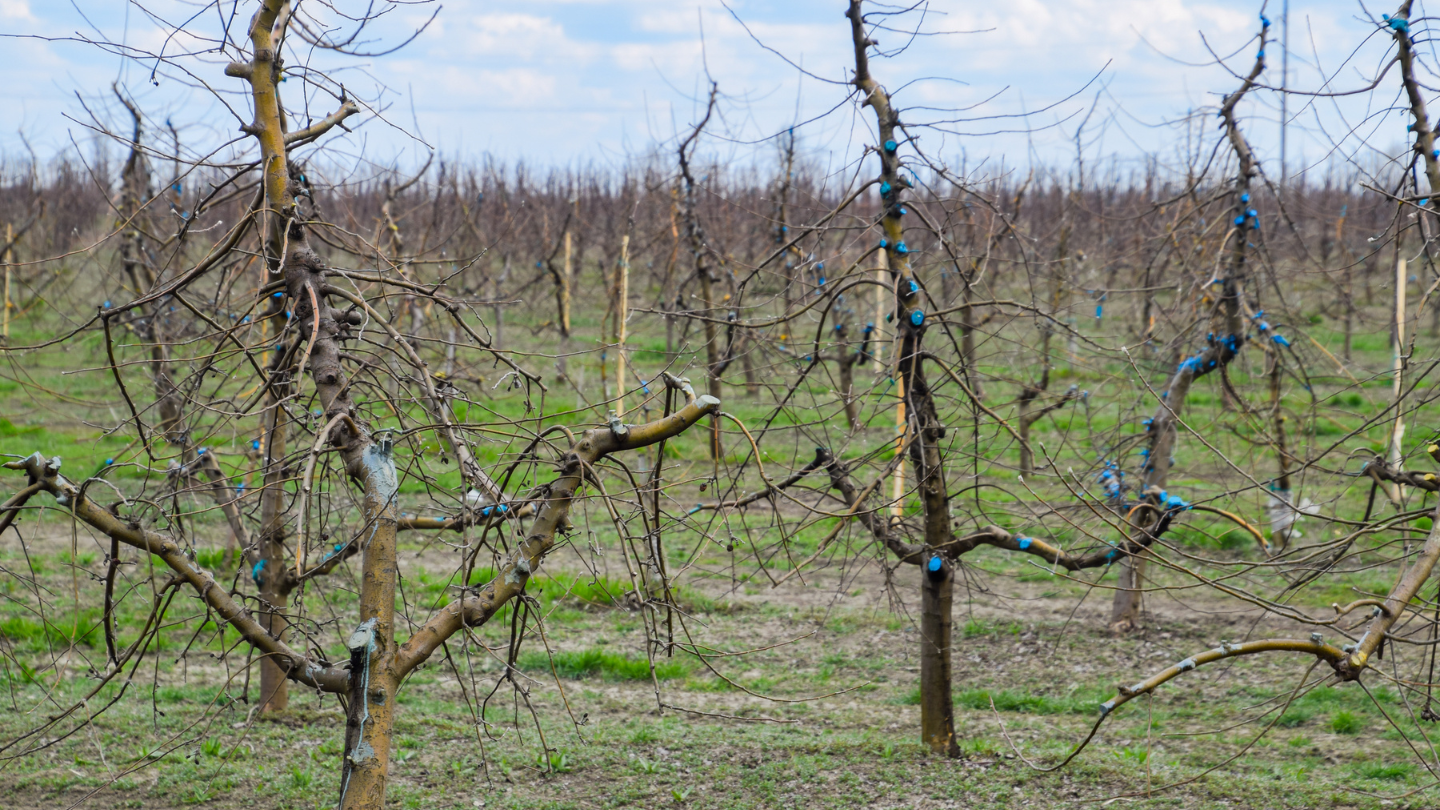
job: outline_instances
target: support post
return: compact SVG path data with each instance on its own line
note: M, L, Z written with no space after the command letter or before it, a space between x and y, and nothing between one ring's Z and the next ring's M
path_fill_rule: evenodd
M629 252L630 234L626 233L622 238L620 259L618 271L619 275L616 308L616 379L617 393L616 414L623 416L625 411L626 371L625 345L627 334L627 322L629 267Z

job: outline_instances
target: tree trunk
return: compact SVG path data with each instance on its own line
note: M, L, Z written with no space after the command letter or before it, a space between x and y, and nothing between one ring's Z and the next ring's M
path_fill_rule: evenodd
M263 488L261 494L261 529L258 539L257 562L252 566L251 576L260 593L261 603L259 607L260 623L273 634L285 631L287 619L278 613L288 604L287 565L283 544L287 512L284 488L288 422L282 409L276 402L273 393L267 397L270 411L265 420L269 423L263 446ZM262 712L283 711L288 707L288 680L282 670L266 657L260 660L261 676L261 693L259 703ZM278 390L288 392L290 386L287 382Z
M959 756L958 742L954 732L951 647L952 631L953 570L946 561L938 572L931 572L928 565L922 567L921 658L921 687L920 696L922 739L932 753L953 758Z
M1252 150L1237 126L1234 110L1241 99L1253 86L1264 62L1258 62L1239 92L1226 96L1220 115L1239 166L1231 193L1235 226L1226 237L1227 267L1216 313L1220 321L1201 352L1180 362L1159 396L1161 400L1147 426L1147 444L1141 495L1154 510L1154 518L1139 514L1150 510L1129 510L1136 517L1128 519L1131 544L1141 546L1139 551L1121 556L1119 586L1112 601L1111 632L1128 632L1139 627L1145 562L1152 537L1150 530L1164 525L1163 510L1170 508L1164 498L1176 444L1178 425L1191 384L1199 377L1217 370L1223 379L1227 367L1247 341L1247 324L1240 297L1247 280L1247 222L1256 216L1247 209L1251 181L1259 172ZM1256 325L1263 334L1270 328L1262 321ZM1229 407L1228 386L1223 387Z
M1127 558L1120 567L1118 589L1112 602L1112 611L1110 623L1112 631L1119 633L1129 632L1140 627L1140 615L1143 605L1143 583L1146 560L1144 556L1138 554Z
M400 680L395 671L394 612L397 575L396 554L397 509L394 501L396 472L388 439L367 449L364 462L369 474L365 483L364 514L374 530L364 546L359 625L347 644L351 654L351 678L339 810L379 810L384 804L393 726L394 700Z
M262 713L285 712L288 707L288 680L284 670L267 656L260 659L261 684L258 704ZM260 591L261 608L259 612L260 624L274 637L283 641L283 635L288 626L288 620L284 613L284 609L288 603L288 594L264 588Z

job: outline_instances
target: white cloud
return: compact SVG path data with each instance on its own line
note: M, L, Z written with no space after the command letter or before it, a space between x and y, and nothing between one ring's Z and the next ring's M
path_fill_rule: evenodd
M752 36L827 79L843 81L852 67L848 24L835 0L730 0L744 27L716 0L533 0L506 8L487 0L447 0L439 17L421 37L396 55L357 60L296 50L289 59L292 68L313 57L317 68L348 67L335 75L356 95L388 101L391 121L407 121L413 105L427 137L440 143L499 149L505 156L564 162L628 143L639 149L690 119L707 65L728 100L723 121L736 137L760 137L782 130L796 116L797 71L753 40ZM915 110L909 120L1015 113L1061 102L1059 107L1027 122L955 125L960 131L1033 127L1060 121L1090 103L1098 86L1067 102L1109 61L1099 120L1127 127L1134 144L1116 132L1104 145L1130 154L1167 148L1179 135L1162 124L1233 89L1236 80L1224 68L1191 64L1210 62L1200 32L1220 53L1236 53L1234 68L1248 68L1259 24L1252 0L1016 0L1000 5L964 0L930 0L926 29L983 32L917 38L897 57L874 60L874 73L909 107L960 108L996 97L980 109L960 114ZM44 68L17 58L0 66L0 98L24 101L26 133L64 149L68 124L61 113L77 114L72 92L103 96L121 60L94 47L63 43L44 46ZM1325 69L1334 70L1370 32L1354 0L1292 3L1293 84L1317 86L1312 46ZM149 110L204 125L215 107L177 81L147 87L148 65L132 65L120 74ZM1070 159L1072 122L1020 142L1013 136L948 136L943 147L1026 160L1032 144L1040 158ZM5 32L63 36L92 29L69 4L0 0ZM110 39L156 49L168 34L125 15L123 5L90 4L85 13ZM849 150L853 110L846 109L802 131L804 142L822 149ZM428 9L407 6L380 21L374 51L396 44L427 19ZM803 79L798 114L803 120L841 103L849 88ZM1273 153L1273 108L1258 103L1246 111L1262 156ZM196 37L172 38L166 52L203 47L220 34L214 19L202 15ZM410 141L383 125L362 129L371 148L406 148ZM220 65L196 58L187 63L196 75L221 88L238 89L219 75ZM1374 37L1353 65L1373 72L1387 41ZM183 19L181 0L155 0L161 18ZM881 30L877 35L886 49L908 44L905 33ZM1278 46L1272 44L1269 79L1278 81ZM17 143L12 132L0 132L0 148L9 151ZM26 41L8 40L5 48L20 50Z
M575 43L568 41L563 27L552 18L526 14L486 14L468 17L462 30L457 32L463 39L466 52L489 60L500 59L506 60L564 59L575 55Z
M36 18L31 12L28 0L0 0L0 19L35 22Z

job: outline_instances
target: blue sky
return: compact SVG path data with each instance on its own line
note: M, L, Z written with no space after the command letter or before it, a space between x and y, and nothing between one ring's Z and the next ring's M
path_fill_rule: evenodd
M325 69L378 110L334 145L338 154L380 163L420 160L430 146L455 159L489 155L541 165L613 164L665 142L698 117L707 65L725 98L710 148L729 161L773 154L773 147L751 145L788 127L833 112L798 129L803 149L821 164L841 168L868 137L869 119L844 102L843 82L852 64L841 0L731 0L729 6L759 40L822 79L807 77L757 43L718 0L532 0L522 3L446 0L436 20L412 44L393 55L364 59L292 52L287 61ZM922 26L929 32L965 31L916 39L903 54L874 66L911 120L968 118L923 136L926 150L951 162L1068 165L1076 159L1075 126L1093 108L1083 141L1087 163L1113 156L1131 166L1148 152L1172 162L1186 135L1178 121L1189 111L1210 106L1238 83L1206 53L1206 40L1237 70L1247 70L1253 58L1259 4L1216 0L1013 0L1006 4L933 0ZM120 121L107 87L118 80L156 123L171 119L192 148L210 148L236 136L237 116L250 114L240 81L222 76L225 58L214 52L226 15L235 15L237 36L255 7L254 0L213 5L165 0L138 5L92 0L0 0L0 30L8 58L0 62L0 97L10 112L0 133L0 151L11 158L23 152L22 135L42 157L89 145L88 108L105 121ZM1320 74L1351 60L1339 79L1353 87L1376 68L1384 46L1356 1L1293 2L1291 10L1291 86L1317 88ZM1371 98L1313 104L1292 98L1291 166L1324 159L1339 134L1360 123L1370 144L1387 150L1404 143L1404 120L1392 114L1365 118L1394 100L1388 91ZM1278 158L1278 108L1272 94L1247 107L1247 130L1265 160ZM395 8L378 27L377 48L400 41L435 8L406 4ZM154 61L130 58L76 38L107 40L153 54L163 46L193 78L169 69L150 81ZM1267 80L1279 84L1281 47L1270 45ZM285 85L291 111L304 111L297 82ZM879 32L882 48L902 45L902 33ZM190 17L194 38L168 33ZM313 2L315 17L333 21L337 15ZM334 103L317 96L311 111L325 113ZM200 80L222 93L225 104L194 84ZM364 3L336 2L336 8L357 12ZM1279 37L1279 5L1267 9Z

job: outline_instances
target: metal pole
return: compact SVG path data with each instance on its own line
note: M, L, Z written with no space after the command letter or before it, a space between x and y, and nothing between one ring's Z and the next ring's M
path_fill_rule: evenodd
M1288 97L1286 90L1288 86L1288 20L1289 0L1284 0L1282 11L1282 70L1280 108L1281 121L1280 146L1280 184L1282 191L1288 179L1287 146L1288 109L1287 101Z

